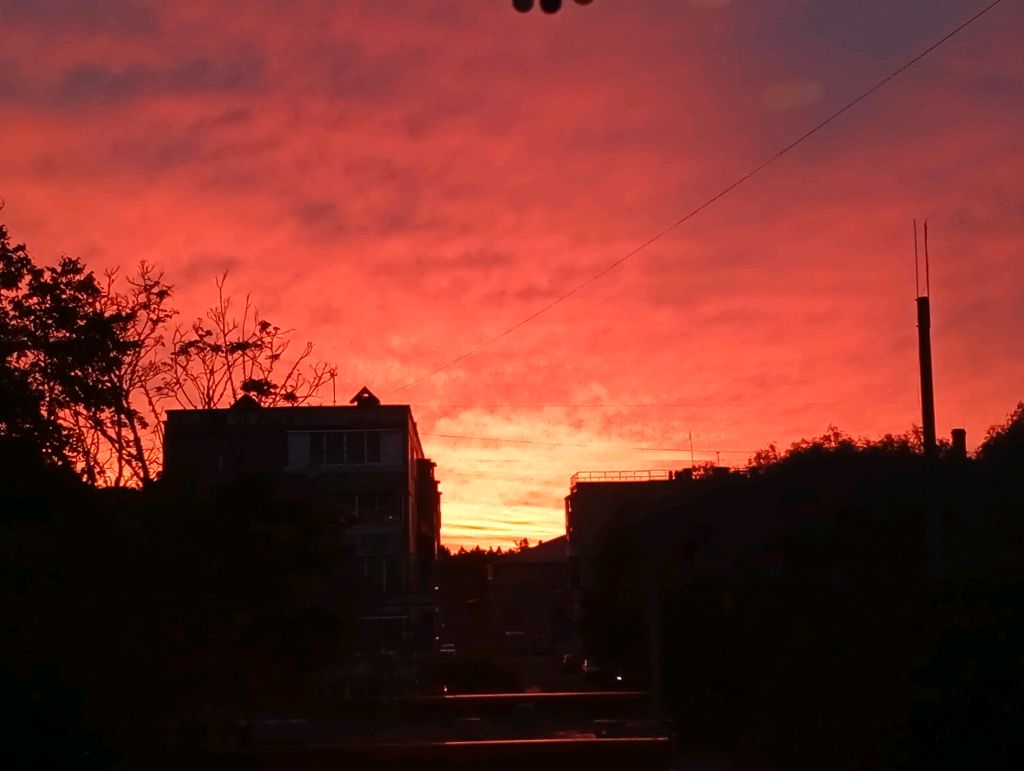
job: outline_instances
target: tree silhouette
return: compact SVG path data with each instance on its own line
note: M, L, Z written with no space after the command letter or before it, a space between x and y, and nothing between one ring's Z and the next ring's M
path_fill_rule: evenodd
M24 244L12 244L6 228L0 224L0 395L0 434L29 443L49 462L78 469L93 484L100 480L94 453L80 427L83 423L94 426L106 424L123 404L116 377L139 346L122 335L122 327L131 320L122 309L110 307L104 300L103 287L79 260L63 256L56 266L40 267L32 261Z
M168 369L164 339L165 325L178 312L168 305L173 288L164 282L162 273L144 262L139 265L135 274L127 277L122 288L117 269L107 271L100 301L101 307L116 320L115 331L128 350L119 363L107 373L107 386L114 399L111 409L101 413L78 409L69 410L68 421L82 451L82 462L94 482L112 486L134 486L150 482L159 466L162 441L162 412L157 391L161 377Z
M1024 452L1024 401L1017 404L1004 423L991 426L988 431L985 439L978 451L979 460L998 462L1015 459L1019 461Z
M336 373L336 368L324 362L310 362L314 345L308 341L298 353L288 356L290 345L287 332L262 317L247 294L239 316L233 315L231 298L225 294L226 273L217 278L217 301L202 318L198 318L188 327L178 327L173 334L168 369L159 389L160 397L172 400L182 408L210 409L228 406L243 395L248 395L264 406L306 404Z
M307 404L337 372L333 365L311 361L313 346L310 342L294 353L287 332L263 318L248 296L237 317L225 288L227 273L216 279L217 303L189 326L168 327L178 311L170 305L173 290L161 271L144 262L128 277L112 269L102 282L78 260L64 256L55 267L39 267L32 261L24 244L12 244L6 228L0 225L0 435L26 443L51 462L73 469L93 486L140 487L160 474L164 410L169 407L221 409L247 394L264 406Z

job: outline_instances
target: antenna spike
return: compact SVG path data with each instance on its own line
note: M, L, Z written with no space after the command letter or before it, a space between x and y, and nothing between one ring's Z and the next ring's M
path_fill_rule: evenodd
M926 293L930 298L930 268L928 244L928 222L925 218L924 225L924 243L925 261L926 283Z
M913 221L914 237L915 278L915 296L920 296L919 267L918 244L918 231L916 217Z

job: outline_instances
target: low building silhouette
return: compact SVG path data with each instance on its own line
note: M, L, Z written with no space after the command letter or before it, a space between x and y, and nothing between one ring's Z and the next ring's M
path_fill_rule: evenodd
M567 544L565 536L560 536L545 543L495 557L488 567L488 585L494 616L494 624L504 639L507 652L523 654L550 654L569 651L560 649L575 641L575 631L570 619L571 603Z
M594 561L610 535L619 529L641 521L652 514L679 508L692 498L694 477L726 477L735 472L727 467L710 466L675 470L607 471L578 472L570 479L570 492L565 501L567 545L573 586L578 589L589 588L593 582Z

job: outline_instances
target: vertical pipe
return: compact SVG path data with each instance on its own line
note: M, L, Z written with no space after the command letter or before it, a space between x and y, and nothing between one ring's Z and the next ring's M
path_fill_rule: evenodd
M916 298L917 307L919 352L921 387L922 423L924 449L925 455L934 455L936 450L936 439L935 416L930 335L930 309L929 298L925 296Z
M954 428L951 432L951 448L953 457L958 460L967 459L966 430L963 428Z

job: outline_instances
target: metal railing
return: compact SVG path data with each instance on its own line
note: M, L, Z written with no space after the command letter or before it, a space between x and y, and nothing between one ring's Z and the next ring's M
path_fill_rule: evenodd
M676 472L670 470L657 469L653 470L631 470L609 471L580 471L571 476L570 485L574 487L577 483L584 482L641 482L673 479Z
M578 483L608 483L689 480L731 475L749 476L750 468L734 468L723 466L706 465L694 467L686 467L676 470L655 469L650 470L600 471L581 471L571 476L570 487L574 491Z

